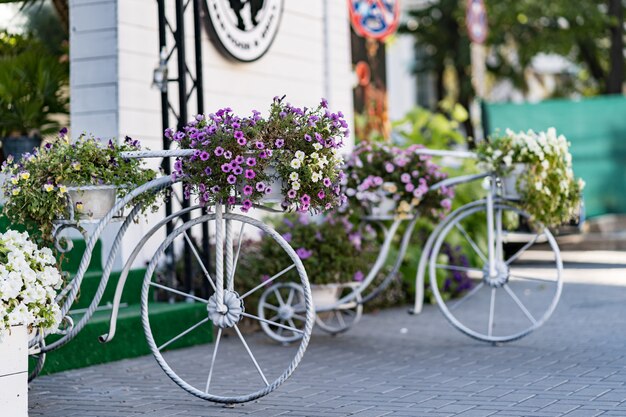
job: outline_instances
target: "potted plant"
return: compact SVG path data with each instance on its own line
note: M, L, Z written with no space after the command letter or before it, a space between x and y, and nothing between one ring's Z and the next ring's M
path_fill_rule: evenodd
M4 158L13 155L17 160L25 153L40 145L42 135L55 132L59 127L55 115L67 113L69 99L65 89L68 85L69 75L67 63L60 62L58 57L51 54L36 40L18 35L10 35L5 32L0 35L0 98L0 137L2 141Z
M413 145L405 149L376 143L376 144L359 144L347 161L345 168L346 173L345 192L348 198L348 206L352 212L372 218L393 218L397 216L403 218L411 216L418 206L421 215L437 219L450 209L454 189L443 187L435 191L429 191L430 186L446 178L446 174L428 156L416 154L419 145Z
M39 249L29 238L28 234L10 230L0 234L0 402L4 414L12 416L27 416L28 403L27 399L28 343L28 335L36 329L55 331L61 319L59 305L55 302L56 292L62 284L62 277L55 265L56 260L48 248Z
M348 291L361 283L378 254L378 248L373 239L375 233L369 226L359 231L346 217L330 213L321 218L311 217L303 212L286 216L276 224L276 229L295 250L305 266L311 285L313 301L317 308L331 306L336 303L343 291ZM283 268L286 261L284 253L278 246L271 243L269 239L263 239L255 245L248 245L244 266L246 270L245 274L253 279L251 286L258 285L258 282L269 278L269 274Z
M25 154L22 161L17 161L10 158L3 164L2 171L8 178L2 188L7 199L3 212L13 223L24 225L43 240L48 242L52 239L53 221L61 219L76 221L95 220L109 212L115 202L115 197L123 197L134 187L155 178L155 172L144 167L140 159L123 159L119 152L140 150L139 142L127 137L120 145L111 140L106 144L90 136L84 135L72 144L67 136L67 129L62 129L57 140L46 144L31 154ZM144 203L144 211L152 206L156 198L154 194L145 193L135 199L132 203Z
M563 135L558 135L553 127L544 132L537 132L532 131L516 133L508 130L502 135L497 135L480 144L476 150L484 167L502 179L503 195L508 198L519 199L518 204L536 220L549 227L559 225L576 217L581 200L584 181L575 178L572 167L572 159L569 149L569 143Z
M338 152L347 133L347 125L341 115L329 112L325 100L315 109L300 109L284 103L283 99L275 98L271 107L269 116L265 119L256 111L249 117L239 117L229 108L222 109L213 114L197 116L180 131L166 130L165 136L180 144L180 148L196 150L192 156L180 158L175 162L173 178L184 177L186 198L197 194L200 203L208 205L219 203L231 206L239 204L245 213L256 203L270 199L274 201L278 200L284 209L315 212L331 209L341 204L342 196L339 183L342 177L341 166L342 160Z

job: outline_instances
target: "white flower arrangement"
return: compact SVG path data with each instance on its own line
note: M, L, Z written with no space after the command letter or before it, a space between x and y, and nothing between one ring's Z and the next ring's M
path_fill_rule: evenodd
M572 166L572 157L569 151L570 144L563 135L558 135L555 128L550 128L545 132L514 132L507 129L504 135L493 137L478 146L477 152L484 168L503 177L512 171L514 164L521 163L526 165L526 169L521 175L516 186L522 198L520 205L537 220L548 226L556 226L575 217L581 200L585 181L575 178Z
M50 249L46 248L39 249L29 238L28 234L10 230L4 233L0 233L0 342L11 326L25 325L31 328L40 328L48 330L56 330L60 322L60 307L55 301L56 294L62 283L62 278L56 266L56 261Z

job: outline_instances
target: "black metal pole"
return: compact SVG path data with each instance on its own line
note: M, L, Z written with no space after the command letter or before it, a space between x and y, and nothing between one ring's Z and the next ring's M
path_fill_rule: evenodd
M201 16L201 0L193 0L194 26L195 67L195 87L197 103L197 110L198 114L204 114L204 100L202 63ZM209 271L212 271L211 264L210 241L210 236L209 223L205 221L202 225L202 251L204 263ZM208 294L211 290L207 280L203 280L204 284L204 291Z
M159 31L159 59L165 59L162 55L167 49L166 27L165 4L165 0L157 0L158 9ZM167 74L165 74L164 85L161 89L161 103L162 133L169 127L169 108L167 78ZM167 268L168 284L173 286L175 278L175 263L173 246L170 245L166 250L166 264ZM161 166L165 175L171 175L171 166L169 158L163 158ZM170 198L166 198L164 203L166 216L172 215L172 202ZM170 148L170 140L163 135L162 140L162 146L165 151ZM166 225L166 235L169 235L173 230L173 224L169 221Z
M188 119L187 104L188 98L186 78L187 77L185 39L184 20L185 7L182 0L176 0L175 4L176 10L176 29L174 34L177 51L177 69L179 96L179 116L177 129L182 130ZM186 291L192 291L192 258L191 249L189 243L185 240L183 255L184 269L184 286ZM182 202L183 208L189 207L189 201L183 197ZM190 218L189 214L184 214L182 217L183 222L187 222Z

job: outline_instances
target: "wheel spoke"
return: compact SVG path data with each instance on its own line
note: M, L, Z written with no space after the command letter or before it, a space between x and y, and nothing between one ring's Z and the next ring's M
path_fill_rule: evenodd
M237 251L235 255L231 277L232 280L234 277L238 262L239 257L240 255L242 242L243 232L246 225L246 223L242 222L241 228L239 234L238 240Z
M242 312L242 316L246 317L266 323L270 325L289 330L295 333L305 334L304 333L304 331L302 331L296 328L292 321L290 323L292 327L285 325L277 323L274 321L266 319L248 313Z
M508 284L505 284L504 287L505 290L511 297L520 309L533 325L534 325L538 324L536 320L524 305L515 294Z
M263 308L266 308L270 310L278 312L279 310L279 308L274 306L275 305L268 304L270 303L265 303L263 306Z
M546 278L530 277L531 276L522 275L515 273L511 273L509 277L513 278L526 280L543 282L552 284L556 284L558 282L557 281Z
M458 221L456 224L455 222L455 227L460 231L479 257L486 263L488 262L486 257L482 251L475 242L469 235L463 227L463 225L462 227Z
M479 292L480 289L484 286L484 282L481 282L475 287L467 294L462 298L456 302L450 307L450 311L454 310L464 303L469 299Z
M280 295L280 290L275 289L273 292L275 293L276 297L278 300L281 307L283 307L286 305L283 299L281 293Z
M490 307L489 313L488 332L488 336L490 337L492 336L494 320L495 304L496 288L492 288L491 294Z
M472 268L454 265L436 264L437 268L455 271L466 272L470 273L471 272L478 273L482 274L484 272L481 270L476 268Z
M216 339L212 357L211 362L210 368L205 389L205 393L207 393L208 394L211 381L215 362L217 353L219 348L219 344L221 339L223 329L222 328L218 328L218 333Z
M267 285L275 280L295 267L295 264L292 264L292 265L284 269L257 286L250 290L240 297L241 299L245 299L245 298L261 288L265 287Z
M298 314L293 314L293 316L292 317L296 319L301 321L306 322L306 318Z
M292 328L296 329L296 326L292 318L290 318L289 317L288 322ZM297 333L299 332L296 332L292 330L292 331L294 334L295 335ZM302 334L305 332L300 332L300 334Z
M208 322L209 318L207 317L202 320L194 325L190 327L173 338L168 341L157 348L160 351L172 343L178 340L203 324L207 322Z
M336 316L339 323L340 327L344 328L346 325L346 324L343 317L341 312L339 311L335 311L335 316Z
M216 291L216 287L214 283L197 250L193 242L188 235L186 230L183 233L184 237L187 242L205 275L208 280L214 291Z
M291 306L293 300L294 292L295 290L292 288L290 288L290 290L289 294L287 298L286 305Z
M204 303L208 303L208 300L180 291L164 285L153 282L150 282L150 285L178 295L189 298Z
M255 358L250 349L239 329L235 324L234 328L238 336L245 348L248 354L252 360L258 372L266 385L266 387L270 385L267 380L264 374Z
M514 254L505 262L506 265L510 265L511 263L515 261L528 249L533 245L534 245L540 236L543 232L540 234L536 234L533 239L532 239L528 242Z

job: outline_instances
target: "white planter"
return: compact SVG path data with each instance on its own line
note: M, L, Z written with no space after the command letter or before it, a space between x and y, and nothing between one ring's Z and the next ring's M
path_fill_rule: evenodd
M311 284L311 292L314 305L316 308L321 309L335 305L339 299L340 294L341 296L342 284L325 284L321 285Z
M76 219L85 220L97 220L102 218L114 207L116 200L116 186L104 185L102 186L97 186L93 188L83 189L79 186L75 187L68 187L68 191L72 205L74 209ZM82 203L82 209L78 210L76 205L78 202Z
M503 193L503 197L513 200L518 200L522 197L518 190L517 184L518 180L522 173L526 172L527 165L523 163L517 163L513 165L513 169L508 175L501 178L502 184ZM525 186L525 182L521 181L518 188L523 189Z
M28 411L28 334L26 326L13 326L10 333L6 335L0 345L0 415L4 416L19 417L28 417Z
M281 203L285 200L284 195L282 192L283 183L282 179L276 177L276 170L272 167L266 168L266 173L273 179L271 183L267 184L271 189L271 191L269 194L265 194L260 201L268 203ZM244 200L243 187L239 187L238 193Z

